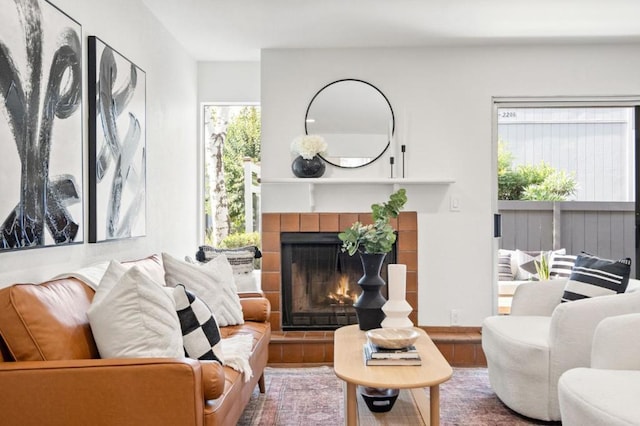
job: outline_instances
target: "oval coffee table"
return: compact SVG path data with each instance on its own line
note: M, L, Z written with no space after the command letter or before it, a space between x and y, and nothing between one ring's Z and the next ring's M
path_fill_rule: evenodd
M408 389L414 389L412 393L425 423L435 426L439 425L439 384L448 380L452 375L452 368L423 329L415 328L420 334L415 345L422 359L422 366L366 366L363 357L363 345L367 340L365 332L360 330L357 324L339 328L334 333L334 369L336 376L346 382L345 405L345 420L347 425L357 425L357 398L356 391L357 385L379 388ZM428 404L426 394L421 388L430 387Z

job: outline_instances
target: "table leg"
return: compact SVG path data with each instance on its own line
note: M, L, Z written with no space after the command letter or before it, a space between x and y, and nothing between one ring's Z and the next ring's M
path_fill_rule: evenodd
M430 426L439 426L440 422L439 423L440 418L439 411L439 385L430 386Z
M356 384L347 382L346 384L345 401L345 422L347 426L357 426L358 419L357 400L356 388L357 388Z

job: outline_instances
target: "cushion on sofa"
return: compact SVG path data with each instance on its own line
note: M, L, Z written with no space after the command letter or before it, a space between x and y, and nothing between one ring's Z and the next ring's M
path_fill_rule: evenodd
M556 253L552 253L550 257L549 264L549 273L550 279L570 278L572 270L574 265L577 258L577 255L572 255Z
M98 352L91 331L86 313L94 294L92 289L77 279L65 278L37 285L33 284L19 284L0 290L0 334L5 342L7 350L16 361L33 361L98 358Z
M545 251L528 251L516 250L515 254L518 267L516 277L519 280L539 280L540 278L537 273L536 264L541 262L543 258L548 262L551 256L555 254L566 254L566 249L557 249L559 250Z
M568 426L589 425L624 426L637 424L640 417L640 406L637 401L640 390L640 371L610 370L604 370L589 368L575 368L565 372L560 378L558 386L559 392L559 400L563 424Z
M514 256L515 252L510 250L506 250L500 249L498 253L498 281L513 281L515 277L515 272L512 266L512 259Z
M219 256L204 264L192 264L175 258L163 252L162 257L165 270L165 279L167 286L174 287L179 284L183 284L186 288L202 299L212 311L220 327L244 323L242 309L233 276L232 268L224 255Z
M170 357L184 357L180 325L173 300L161 284L155 282L137 266L128 268L112 260L96 292L93 302L87 311L92 330L101 358Z
M239 292L252 291L257 291L259 288L259 280L257 274L254 273L254 267L255 259L261 258L262 254L257 246L248 246L236 248L218 248L206 245L200 246L195 258L200 262L207 262L221 255L225 255L231 266L233 271L234 281Z
M604 295L610 295L620 293L624 293L627 287L630 273L631 262L630 258L615 260L602 259L598 257L585 253L581 253L577 258L570 277L565 286L565 290L561 302L565 302Z
M222 348L220 331L215 318L208 306L198 297L194 294L186 289L182 284L178 284L173 290L173 296L182 332L183 340L183 344L187 357L203 360L214 360L224 363Z
M134 260L121 262L121 264L128 268L133 266L137 266L140 270L146 274L155 282L162 285L165 285L164 276L164 271L161 256L154 254L145 258Z

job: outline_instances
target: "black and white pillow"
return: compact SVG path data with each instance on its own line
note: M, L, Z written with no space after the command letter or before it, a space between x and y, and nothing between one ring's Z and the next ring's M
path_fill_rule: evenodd
M514 274L512 268L512 256L513 252L509 250L499 250L498 257L498 281L514 281Z
M540 278L537 271L536 263L541 263L543 259L548 262L550 257L555 254L566 254L565 248L551 251L526 251L516 250L515 254L518 267L516 279L521 280L539 280Z
M262 257L260 250L255 246L250 246L228 249L215 248L215 247L205 245L199 247L199 250L196 254L196 260L203 262L207 262L223 254L225 255L231 266L234 274L244 274L251 273L254 269L254 260Z
M187 357L202 360L214 360L224 363L220 330L213 314L207 305L199 298L194 294L186 289L183 284L178 284L173 290L173 295L182 331L184 349Z
M571 275L573 267L576 261L577 257L576 255L572 255L560 254L553 253L550 258L549 265L549 275L551 279L556 279L569 278Z
M631 258L620 259L616 261L604 259L585 253L578 255L570 277L566 284L562 298L562 302L566 302L604 295L611 295L619 293L624 293L627 287L629 279L631 263Z

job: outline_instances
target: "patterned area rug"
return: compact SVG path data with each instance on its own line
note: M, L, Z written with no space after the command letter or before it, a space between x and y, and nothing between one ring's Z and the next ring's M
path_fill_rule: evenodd
M238 424L242 426L327 425L344 425L343 398L343 386L341 381L335 376L331 367L296 368L269 368L265 370L266 394L260 394L256 388ZM512 411L502 404L490 388L486 368L454 368L454 373L451 379L440 386L441 425L482 426L559 425L560 423L534 421L523 417ZM380 424L393 424L390 422L380 422Z

